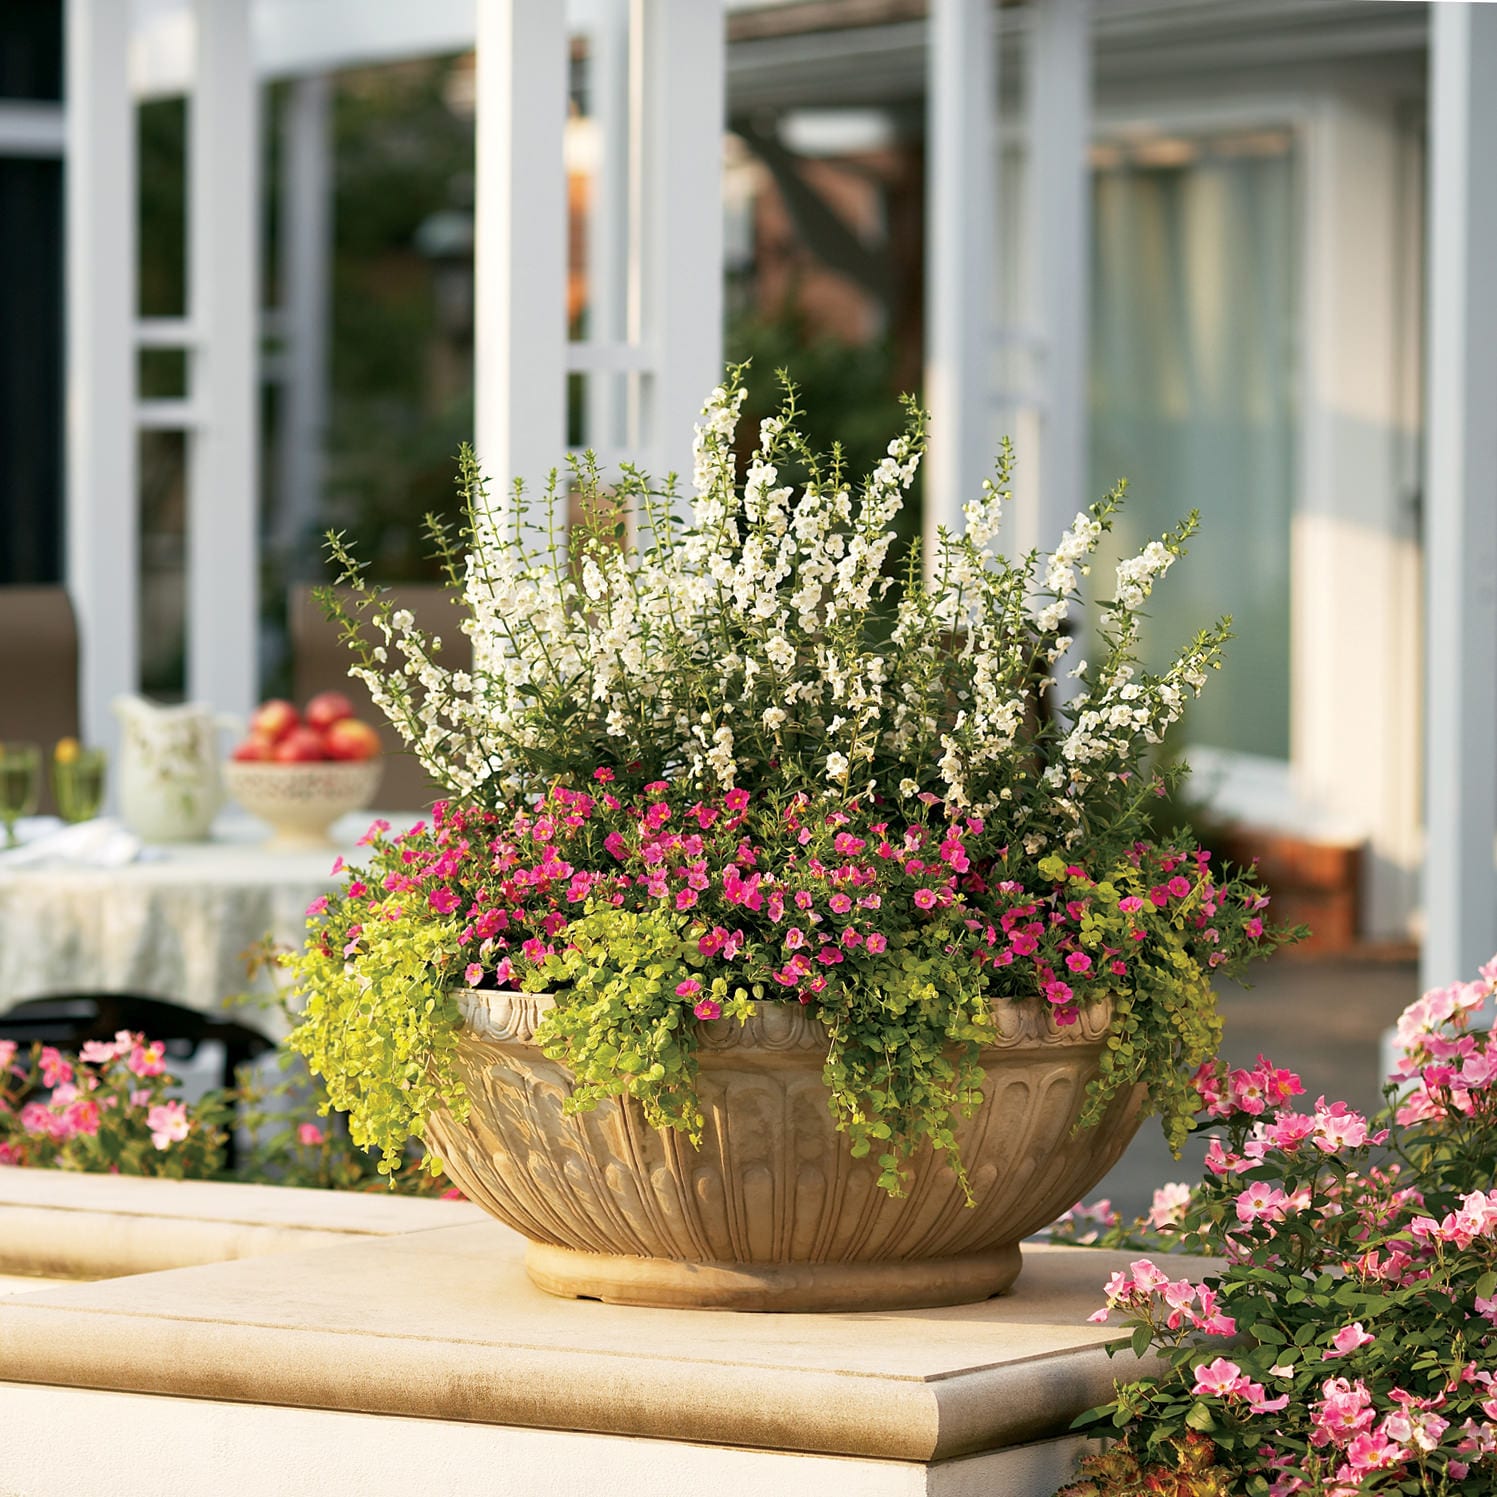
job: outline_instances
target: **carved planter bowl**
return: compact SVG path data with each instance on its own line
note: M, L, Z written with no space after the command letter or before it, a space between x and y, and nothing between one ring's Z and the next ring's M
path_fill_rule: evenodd
M679 1133L649 1127L636 1103L608 1101L589 1113L564 1115L572 1077L533 1042L536 1025L552 1000L546 996L477 991L461 994L464 1017L456 1064L472 1106L462 1125L443 1112L428 1120L429 1140L463 1193L528 1238L527 1269L536 1285L556 1295L641 1305L783 1311L913 1308L976 1301L1008 1290L1020 1271L1019 1242L1071 1206L1113 1166L1138 1127L1144 1089L1118 1095L1098 1127L1073 1135L1087 1084L1096 1075L1111 1011L1105 1001L1086 1007L1076 1025L1058 1029L1040 1003L998 1005L999 1041L980 1052L985 1079L982 1107L957 1130L976 1205L968 1207L951 1169L927 1148L912 1159L908 1196L892 1199L877 1186L875 1162L851 1157L847 1137L836 1130L822 1076L826 1033L799 1005L763 1003L748 1023L718 1020L700 1028L698 1089L705 1122L700 1150Z

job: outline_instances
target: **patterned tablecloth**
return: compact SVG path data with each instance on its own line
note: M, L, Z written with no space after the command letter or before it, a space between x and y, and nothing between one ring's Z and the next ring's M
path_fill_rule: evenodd
M339 850L349 857L374 813L360 812L334 825L335 848L324 852L274 852L255 841L264 833L256 823L221 819L212 842L147 849L143 859L113 868L58 866L0 869L0 1012L25 998L93 992L121 992L162 999L202 1010L230 1008L238 996L270 992L270 974L248 978L245 955L268 935L284 945L299 944L305 934L306 906L335 882L330 869ZM390 817L397 826L414 819Z

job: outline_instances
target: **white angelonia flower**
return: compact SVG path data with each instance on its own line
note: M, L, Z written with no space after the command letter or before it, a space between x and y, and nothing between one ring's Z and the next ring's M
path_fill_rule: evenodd
M846 756L839 752L828 753L826 760L826 766L828 778L835 782L842 782L850 771L850 763Z

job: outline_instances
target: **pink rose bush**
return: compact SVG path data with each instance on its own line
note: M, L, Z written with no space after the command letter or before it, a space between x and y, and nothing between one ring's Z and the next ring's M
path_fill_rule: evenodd
M110 1041L87 1041L75 1057L39 1043L22 1052L12 1041L0 1041L0 1165L23 1165L180 1178L213 1176L223 1167L224 1107L214 1099L192 1109L168 1095L176 1080L167 1072L164 1045L123 1030Z
M1066 1492L1111 1497L1147 1492L1251 1494L1255 1497L1350 1497L1364 1493L1488 1494L1497 1489L1497 1188L1497 1039L1475 1021L1497 994L1496 958L1475 980L1426 993L1398 1021L1400 1050L1381 1117L1370 1121L1341 1102L1298 1105L1300 1080L1260 1057L1253 1068L1203 1067L1196 1078L1203 1128L1212 1133L1204 1180L1181 1209L1173 1193L1139 1228L1163 1245L1219 1255L1227 1266L1197 1283L1142 1257L1107 1284L1098 1322L1119 1315L1134 1326L1134 1349L1156 1348L1169 1369L1157 1377L1120 1385L1115 1403L1086 1417L1092 1426L1109 1425L1122 1442ZM1097 1238L1124 1241L1129 1234L1114 1221ZM1061 1234L1082 1241L1075 1212Z

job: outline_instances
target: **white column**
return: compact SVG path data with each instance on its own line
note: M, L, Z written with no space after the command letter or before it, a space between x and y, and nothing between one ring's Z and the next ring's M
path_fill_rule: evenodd
M328 356L332 238L330 123L331 87L327 75L311 75L291 82L282 123L281 304L285 372L280 394L275 539L288 579L302 580L319 574L315 544L308 544L319 508L328 399Z
M516 476L536 495L565 456L565 389L567 210L562 140L567 110L567 33L563 5L525 0L480 0L477 19L477 74L475 252L475 446L494 499L503 500Z
M259 247L260 237L257 85L253 73L248 0L196 0L197 54L188 119L188 315L200 334L191 369L192 391L202 422L189 437L187 583L187 686L189 697L246 716L258 697L258 431Z
M137 491L138 452L133 422L136 384L134 329L137 254L135 112L125 75L130 23L129 7L112 0L67 0L65 19L66 53L66 575L80 634L80 714L85 740L108 748L119 740L111 699L138 686L139 545Z
M646 417L650 456L657 478L672 470L679 473L683 490L690 486L693 426L705 398L722 376L723 262L723 134L725 99L725 33L722 0L643 0L648 85L644 95L644 223L640 249L646 268L644 320L654 366Z
M996 326L992 294L996 206L998 197L996 33L992 0L932 0L928 25L927 82L927 222L925 399L931 414L930 450L926 465L924 514L928 565L938 527L961 531L964 503L977 498L992 461L988 416L991 396L990 352Z
M629 64L629 0L599 0L589 36L588 67L589 110L596 136L597 152L589 211L587 262L588 313L587 342L618 346L625 340L626 293L630 250L628 212L630 155ZM619 374L609 371L589 371L586 384L587 416L586 442L606 463L626 440L622 427L623 404Z
M1087 420L1090 266L1091 0L1036 0L1029 6L1030 28L1026 89L1029 262L1033 279L1033 310L1040 336L1040 414L1039 499L1035 545L1052 550L1069 521L1087 503Z
M1315 813L1307 834L1324 841L1365 845L1360 927L1371 940L1396 940L1406 936L1419 857L1419 718L1413 707L1421 690L1416 620L1420 601L1420 563L1405 451L1412 417L1403 375L1419 354L1407 341L1402 277L1408 251L1400 231L1420 202L1403 175L1399 118L1393 101L1349 90L1321 97L1307 114L1302 132L1303 274L1300 317L1300 439L1291 549L1291 753L1294 800Z
M1494 869L1494 835L1497 831L1497 468L1497 176L1492 169L1497 142L1497 7L1450 2L1431 7L1426 492L1427 623L1425 935L1421 975L1426 987L1468 977L1497 949L1497 873Z

